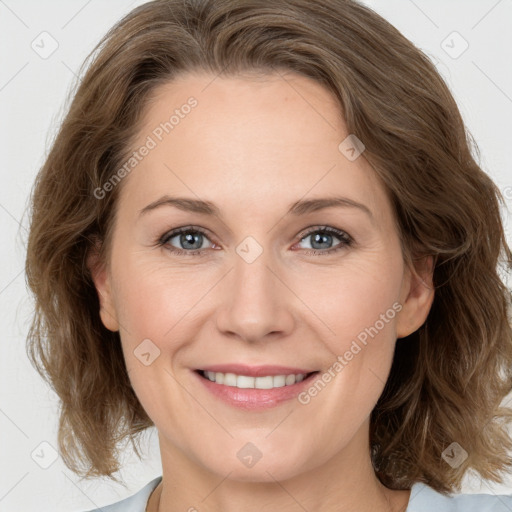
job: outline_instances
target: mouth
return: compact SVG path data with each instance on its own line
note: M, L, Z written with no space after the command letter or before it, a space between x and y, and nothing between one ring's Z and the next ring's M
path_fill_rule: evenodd
M313 385L321 371L305 367L294 367L278 365L253 365L225 362L227 363L207 365L191 371L200 389L205 390L209 398L232 407L245 410L260 411L277 406L298 397L303 390ZM302 408L302 402L298 401Z
M249 375L242 373L224 372L199 369L194 371L205 380L215 384L240 389L269 390L292 386L309 380L320 371L290 373L290 372L280 374L273 371L268 371L265 375L265 371L251 372L249 373L259 373L259 375Z

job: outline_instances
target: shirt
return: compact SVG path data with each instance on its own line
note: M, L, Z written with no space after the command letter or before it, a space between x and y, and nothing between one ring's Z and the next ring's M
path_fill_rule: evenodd
M412 486L410 498L406 512L512 512L512 494L503 495L485 494L455 494L451 496L445 496L421 482L417 482ZM161 475L150 482L135 494L118 502L92 510L87 512L144 512L151 493L155 489L162 479Z

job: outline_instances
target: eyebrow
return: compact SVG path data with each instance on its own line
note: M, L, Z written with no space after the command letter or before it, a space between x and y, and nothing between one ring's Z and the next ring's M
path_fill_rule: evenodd
M139 217L140 217L162 206L172 206L183 211L222 218L221 210L213 203L209 201L195 199L182 197L172 197L165 195L140 210ZM304 215L324 209L333 207L356 208L364 212L373 220L373 215L370 209L363 204L348 198L342 197L327 197L325 198L317 198L297 201L290 206L287 213L296 216Z

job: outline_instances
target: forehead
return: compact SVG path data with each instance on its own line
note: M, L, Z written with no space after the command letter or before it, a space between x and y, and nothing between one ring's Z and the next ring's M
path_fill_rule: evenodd
M201 197L227 206L235 199L242 200L246 206L289 204L302 197L340 193L371 205L383 200L383 190L372 168L363 157L351 162L340 150L339 145L349 136L342 117L340 107L332 93L314 80L293 73L236 77L220 77L208 74L195 73L182 76L157 88L148 100L133 151L145 146L151 147L135 166L123 185L126 189L123 193L126 202L143 206L165 193Z

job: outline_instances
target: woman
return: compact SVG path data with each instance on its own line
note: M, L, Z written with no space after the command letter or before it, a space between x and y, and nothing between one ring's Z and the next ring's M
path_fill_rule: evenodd
M63 403L58 442L66 465L83 476L110 476L119 468L116 447L154 424L158 430L163 473L132 497L101 510L144 511L374 510L387 511L512 510L512 496L452 495L469 469L496 482L511 466L507 453L512 445L506 426L512 411L499 406L512 387L512 347L509 293L499 273L512 264L500 216L501 193L472 157L463 123L451 94L428 59L380 16L355 2L334 0L210 1L158 0L137 7L106 35L82 81L35 186L26 266L28 281L38 304L28 341L32 362L50 381Z

